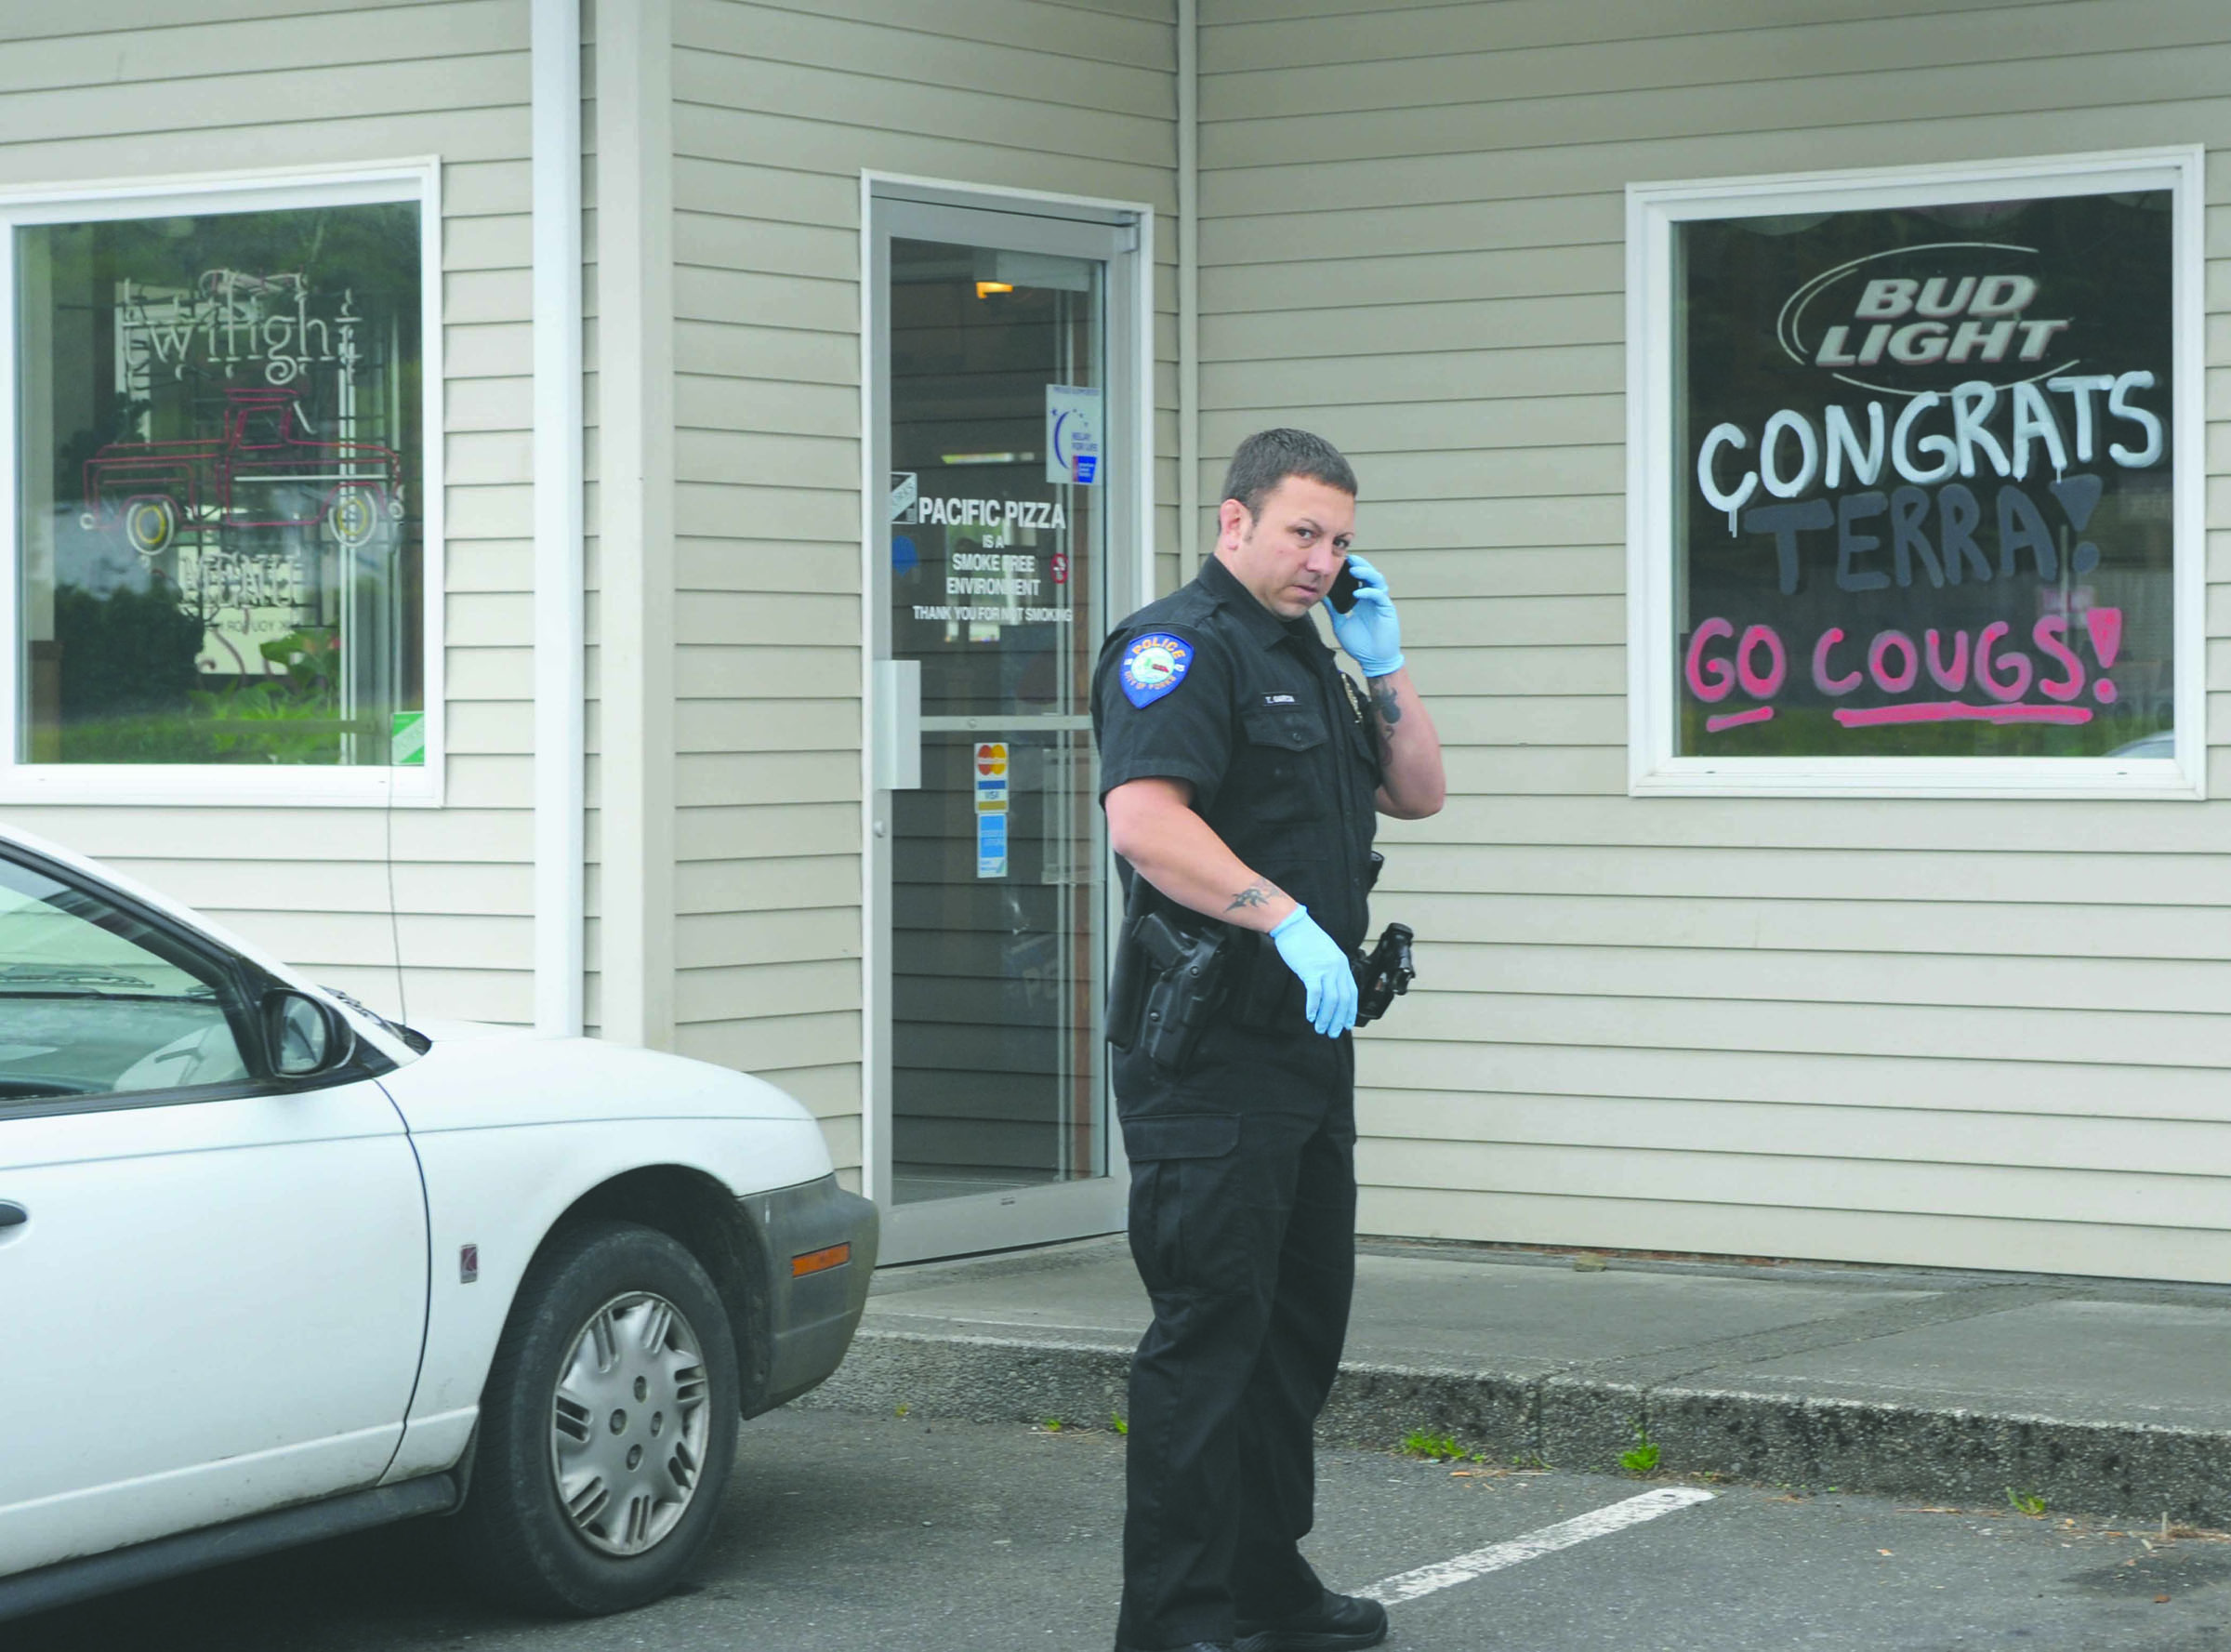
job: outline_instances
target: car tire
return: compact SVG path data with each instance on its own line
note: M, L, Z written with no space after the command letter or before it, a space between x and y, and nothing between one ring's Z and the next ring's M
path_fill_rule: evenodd
M482 1398L469 1496L456 1522L458 1555L473 1583L508 1604L548 1616L596 1616L659 1599L680 1581L710 1535L733 1460L740 1419L740 1373L729 1318L715 1285L689 1250L664 1233L631 1223L599 1221L561 1233L528 1270L498 1345Z

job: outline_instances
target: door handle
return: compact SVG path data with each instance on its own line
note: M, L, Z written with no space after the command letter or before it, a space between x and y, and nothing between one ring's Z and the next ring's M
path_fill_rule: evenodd
M874 788L879 790L917 789L921 786L921 664L917 661L880 660L874 662L871 698L871 736Z
M8 1201L0 1200L0 1233L28 1223L29 1212L20 1206Z

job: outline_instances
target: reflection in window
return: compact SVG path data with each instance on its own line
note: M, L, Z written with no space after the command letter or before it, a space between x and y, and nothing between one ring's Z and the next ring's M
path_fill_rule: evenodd
M895 1198L908 1202L1091 1178L1104 1173L1098 1010L1099 816L1089 721L1090 673L1098 653L1111 486L1097 438L1107 423L1107 270L1100 259L892 237L890 260L891 654L920 662L925 716L982 719L982 729L933 729L923 740L921 787L893 794L892 1156Z
M24 226L15 231L20 442L23 719L15 737L20 760L43 763L381 764L422 760L420 206L410 203Z
M134 1091L238 1081L248 1076L217 984L179 960L176 947L102 898L8 861L0 860L0 1104L32 1097Z
M1098 401L1103 377L1104 270L1094 260L893 238L891 256L891 654L922 661L925 714L1084 711L1099 638L1077 601L1097 581L1105 492L1095 464L1080 481L1067 455L1051 452L1063 399Z

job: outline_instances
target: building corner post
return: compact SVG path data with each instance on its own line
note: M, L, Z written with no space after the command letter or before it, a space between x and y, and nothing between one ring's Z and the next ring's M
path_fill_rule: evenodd
M580 0L533 0L531 25L534 616L534 998L535 1029L545 1037L576 1036L583 1030L585 977L585 772L583 322L581 205Z
M675 564L672 0L629 0L596 13L599 496L597 578L600 1031L617 1042L672 1048L675 963Z

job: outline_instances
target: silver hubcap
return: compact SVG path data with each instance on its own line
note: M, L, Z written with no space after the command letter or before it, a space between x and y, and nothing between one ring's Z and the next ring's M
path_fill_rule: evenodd
M685 1317L670 1302L652 1293L633 1292L615 1298L591 1315L577 1336L559 1380L552 1411L551 1459L560 1500L577 1534L606 1554L631 1555L649 1551L669 1534L684 1514L699 1486L710 1426L707 1379L698 1340Z

